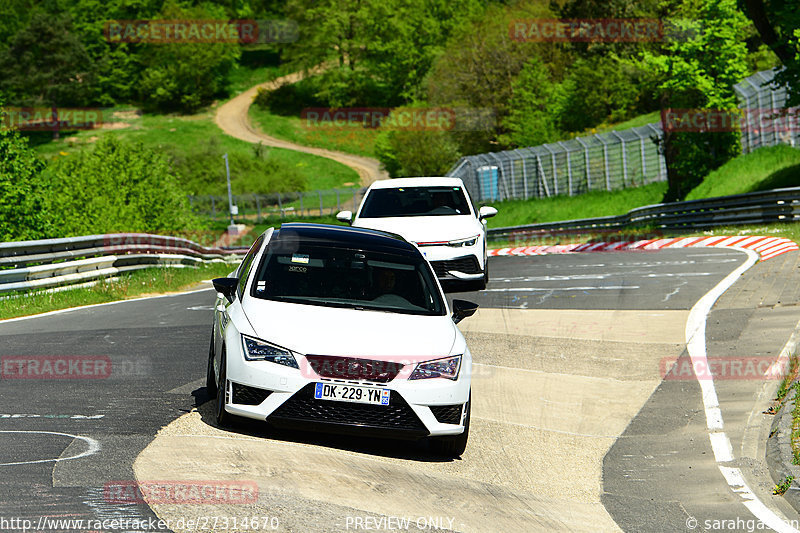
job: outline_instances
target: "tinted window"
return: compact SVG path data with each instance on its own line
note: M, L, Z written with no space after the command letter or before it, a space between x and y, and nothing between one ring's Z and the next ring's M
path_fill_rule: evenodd
M263 233L254 243L244 258L237 272L239 277L238 292L240 299L242 295L252 266L252 264L255 256L260 249L264 239Z
M295 242L293 246L270 245L265 254L253 285L252 296L264 299L325 306L358 308L424 315L444 315L444 306L431 272L423 258L334 247L319 243L307 244Z
M405 187L400 188L374 189L369 193L359 217L364 218L374 218L412 216L467 215L471 214L467 200L461 187Z

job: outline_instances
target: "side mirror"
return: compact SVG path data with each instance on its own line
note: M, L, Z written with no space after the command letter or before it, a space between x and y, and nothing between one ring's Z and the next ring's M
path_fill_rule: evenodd
M348 224L352 223L353 215L352 211L346 210L345 211L341 211L336 214L336 219L342 222L348 223Z
M224 295L231 304L234 300L239 281L238 278L218 278L211 280L216 291Z
M482 206L479 210L479 219L482 220L495 216L498 212L496 208L489 206Z
M454 299L453 302L453 311L452 318L455 323L458 323L465 318L472 316L477 310L479 306L478 304L464 300Z

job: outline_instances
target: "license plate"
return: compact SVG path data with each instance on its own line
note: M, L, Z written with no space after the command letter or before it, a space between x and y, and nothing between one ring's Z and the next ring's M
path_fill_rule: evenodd
M390 395L390 390L386 389L372 388L337 384L319 383L315 383L314 398L317 399L329 400L378 405L389 405Z

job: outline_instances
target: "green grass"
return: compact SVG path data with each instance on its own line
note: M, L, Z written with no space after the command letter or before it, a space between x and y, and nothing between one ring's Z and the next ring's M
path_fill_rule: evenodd
M492 228L586 218L591 218L624 214L634 208L660 202L666 190L666 183L656 183L641 187L609 192L605 191L592 192L576 196L560 196L549 198L526 200L514 200L492 203L498 210L498 215L488 220L489 227Z
M287 73L285 67L277 66L260 66L253 68L243 67L238 65L231 72L229 76L229 89L231 95L239 94L255 85L267 82L277 78Z
M91 287L70 289L57 292L34 291L24 294L13 295L3 300L0 309L0 319L4 319L25 316L74 307L122 300L148 294L176 292L192 286L204 280L225 276L233 270L233 264L211 263L194 268L153 268L120 275L116 281L109 282L103 281Z
M735 158L708 175L703 182L690 192L686 199L697 199L746 193L785 187L800 186L800 150L782 144L776 146L760 148L750 153Z
M592 131L584 132L584 134L591 133L602 133L614 130L623 130L638 127L657 122L660 122L661 118L660 111L655 111L650 113L637 116L623 122L611 124L603 124L598 126Z
M142 142L146 146L169 152L189 154L212 141L230 155L237 153L252 157L253 144L224 135L214 123L212 109L190 116L146 114L138 117L132 109L119 108L107 111L106 124L115 123L115 127L63 134L59 140L53 140L49 134L39 134L31 136L35 149L47 160L73 156L78 152L88 148L102 136L113 135L126 140ZM344 165L326 158L278 148L265 148L266 157L271 158L283 167L291 168L305 180L307 190L324 189L343 187L345 183L359 183L359 177L356 171ZM220 157L220 184L213 194L227 194L224 178L224 163ZM236 168L230 168L235 190L238 177ZM247 183L252 183L254 176L247 176ZM191 177L184 178L191 184Z
M256 105L252 105L249 112L251 123L255 125L266 134L303 145L345 152L368 157L375 157L374 143L380 129L365 128L358 124L352 124L345 126L327 126L311 121L307 121L297 116L284 116L273 114L269 110Z

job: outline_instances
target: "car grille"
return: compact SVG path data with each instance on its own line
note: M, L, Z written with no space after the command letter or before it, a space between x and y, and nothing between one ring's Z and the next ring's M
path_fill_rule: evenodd
M456 424L460 424L463 407L462 403L457 405L431 406L430 408L433 414L439 423Z
M312 369L319 375L327 378L347 380L359 380L383 383L391 381L403 369L404 365L396 362L354 358L316 355L307 355L306 357Z
M451 260L437 261L431 261L431 265L437 277L445 277L448 271L458 271L467 274L477 274L481 273L480 267L477 259L474 255Z
M280 419L298 420L374 428L380 429L407 430L427 433L425 426L403 398L396 391L392 391L389 406L383 406L313 399L314 383L307 385L295 394L278 408L267 420Z
M232 403L246 405L259 405L273 392L271 391L248 386L233 382L232 387L233 394Z

